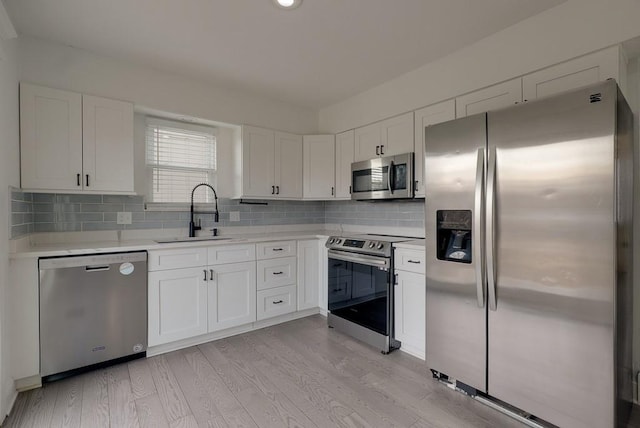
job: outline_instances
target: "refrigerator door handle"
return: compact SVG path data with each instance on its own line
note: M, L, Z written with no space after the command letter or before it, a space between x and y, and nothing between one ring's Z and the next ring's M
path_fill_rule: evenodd
M496 287L495 256L495 196L496 174L496 148L489 152L487 182L486 217L486 264L489 304L489 309L493 311L497 310Z
M484 167L485 163L484 148L479 148L477 154L476 178L475 187L474 213L473 220L473 244L472 253L475 260L476 281L477 293L477 303L480 308L484 307L485 303L485 284L486 284L484 252L484 237L483 214L484 208L483 204L484 196Z

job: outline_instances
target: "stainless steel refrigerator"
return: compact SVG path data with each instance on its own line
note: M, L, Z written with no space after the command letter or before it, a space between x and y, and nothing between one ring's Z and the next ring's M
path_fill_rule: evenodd
M425 128L426 238L426 363L431 369L483 394L505 402L560 427L614 427L624 423L632 397L631 382L633 167L633 115L613 80L556 96Z

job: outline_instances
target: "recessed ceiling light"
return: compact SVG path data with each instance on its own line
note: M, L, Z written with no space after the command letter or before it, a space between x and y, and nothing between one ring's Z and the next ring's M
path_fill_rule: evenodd
M275 5L280 8L289 10L297 8L302 2L302 0L273 0Z

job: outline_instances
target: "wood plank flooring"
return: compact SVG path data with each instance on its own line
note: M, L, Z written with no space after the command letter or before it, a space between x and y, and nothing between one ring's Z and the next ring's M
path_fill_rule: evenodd
M387 356L326 326L326 319L318 315L155 357L116 366L65 379L19 395L13 411L2 427L254 427L409 427L413 428L522 427L520 423L434 381L423 362L398 351Z

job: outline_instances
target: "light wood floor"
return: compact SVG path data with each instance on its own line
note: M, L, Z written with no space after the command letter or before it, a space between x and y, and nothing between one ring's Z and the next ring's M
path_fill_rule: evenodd
M476 427L523 427L520 423L434 381L423 362L398 351L386 356L373 349L327 327L325 317L315 316L159 356L111 367L48 384L43 388L20 394L10 416L3 427L272 427L444 427L453 428Z

